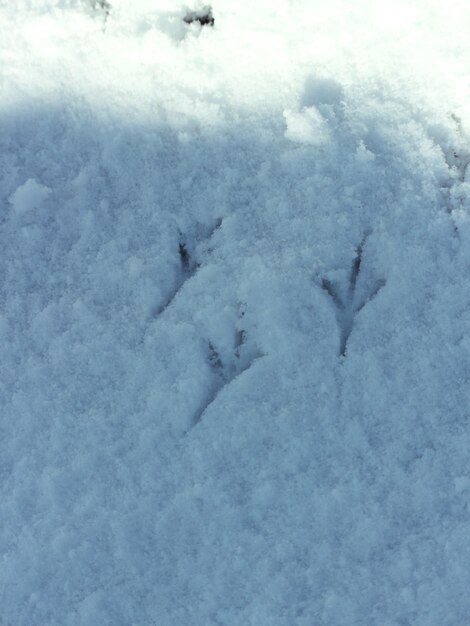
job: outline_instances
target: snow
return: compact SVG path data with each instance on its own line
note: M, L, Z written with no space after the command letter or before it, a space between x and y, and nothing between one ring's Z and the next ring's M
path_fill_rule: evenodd
M148 625L383 625L452 626L468 622L470 502L470 289L468 281L470 229L469 5L456 0L449 7L436 0L406 2L280 0L276 3L213 0L213 24L185 23L185 17L206 15L205 4L112 0L110 5L74 0L23 0L0 4L0 245L0 330L2 357L0 364L0 622L14 626Z

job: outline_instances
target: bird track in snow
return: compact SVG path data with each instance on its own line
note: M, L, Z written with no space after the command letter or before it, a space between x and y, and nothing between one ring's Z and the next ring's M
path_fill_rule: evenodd
M366 235L356 249L356 255L353 260L349 276L349 283L346 291L342 290L339 284L324 277L321 282L321 287L330 297L335 308L335 312L336 318L340 332L339 356L345 357L347 352L348 341L354 326L355 317L378 293L385 285L385 280L382 279L375 282L370 291L367 297L358 300L356 289L358 281L360 277L363 258L363 250L368 236Z
M195 413L192 419L191 424L185 434L200 423L209 407L214 403L223 391L248 370L250 369L255 362L264 356L264 355L256 351L243 355L243 348L247 339L247 335L245 330L237 330L234 337L234 341L233 352L230 360L226 364L213 343L209 341L207 347L207 355L208 361L213 373L213 385L205 400Z
M200 267L198 263L189 252L188 243L186 239L180 231L178 246L178 252L180 264L180 269L178 278L174 287L163 302L153 311L153 318L157 317L169 308L185 284L196 274ZM222 220L218 219L206 237L201 242L207 242L211 239L214 233L222 225Z

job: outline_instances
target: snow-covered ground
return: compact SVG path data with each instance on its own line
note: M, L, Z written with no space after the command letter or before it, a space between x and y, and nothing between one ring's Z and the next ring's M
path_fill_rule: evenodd
M211 14L201 5L165 0L0 0L0 624L6 626L462 626L470 623L470 89L470 3L458 0L276 0L213 0Z

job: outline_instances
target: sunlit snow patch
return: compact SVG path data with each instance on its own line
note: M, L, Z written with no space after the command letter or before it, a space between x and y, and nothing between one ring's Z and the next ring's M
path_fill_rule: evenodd
M24 184L17 188L15 192L10 196L9 201L17 215L21 215L36 209L41 208L44 202L51 192L49 188L39 183L34 179L30 178Z
M299 112L287 110L283 112L287 126L285 133L286 138L296 143L302 144L319 145L325 144L329 141L330 135L326 122L318 110L314 107L306 107Z

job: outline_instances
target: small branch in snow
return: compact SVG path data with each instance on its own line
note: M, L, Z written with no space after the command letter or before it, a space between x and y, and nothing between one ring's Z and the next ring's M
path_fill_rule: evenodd
M184 18L184 22L187 24L198 23L202 26L208 26L213 27L215 22L212 12L212 8L210 6L206 6L201 9L197 11L189 11Z
M90 0L91 7L93 11L101 11L104 17L103 28L105 28L107 20L110 14L111 10L111 4L106 0Z

